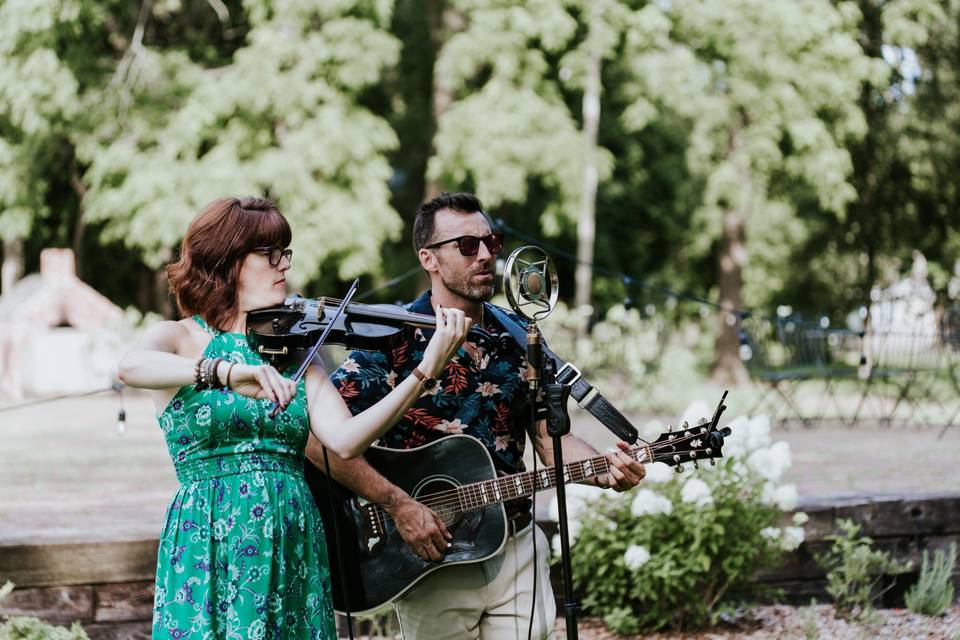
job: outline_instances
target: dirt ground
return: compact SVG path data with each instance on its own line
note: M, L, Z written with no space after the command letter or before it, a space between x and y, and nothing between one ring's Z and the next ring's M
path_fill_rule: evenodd
M584 640L834 640L957 640L960 636L960 607L954 607L937 619L916 614L904 609L877 610L869 622L863 623L844 620L837 617L831 605L818 605L799 608L781 605L760 607L746 612L738 620L696 633L677 634L661 633L643 636L618 636L604 629L602 623L595 619L584 619L577 624L578 637ZM556 638L565 638L565 624L558 620Z
M125 390L122 401L127 417L125 433L118 435L116 421L121 399L115 394L48 403L15 411L0 412L0 544L43 541L60 542L79 540L142 539L158 535L166 505L177 483L149 397ZM932 492L960 490L960 427L951 428L940 438L940 429L862 424L855 427L775 428L773 438L786 440L791 446L794 462L787 479L797 484L801 497L861 493ZM573 431L603 450L615 439L585 412L573 410Z

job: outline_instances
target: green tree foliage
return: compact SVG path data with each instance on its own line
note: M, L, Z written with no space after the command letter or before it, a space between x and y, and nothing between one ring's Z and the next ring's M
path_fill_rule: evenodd
M576 252L576 225L588 210L591 164L597 169L595 262L634 277L750 308L781 304L835 312L836 320L867 300L870 288L919 248L928 257L935 288L943 291L960 253L955 176L960 165L959 0L536 0L520 3L504 0L141 0L0 0L0 225L6 253L19 253L21 238L29 264L45 244L73 246L102 268L83 271L112 296L118 272L134 271L129 283L152 282L150 272L170 257L189 219L208 200L227 193L267 193L278 200L295 224L298 284L377 272L384 260L393 273L411 266L400 217L437 186L474 190L514 226ZM627 296L642 305L664 299L643 296L621 279L595 275L593 298L598 315ZM735 370L736 337L722 315L717 328L721 369ZM593 95L599 99L597 132L583 113ZM572 283L574 264L560 262L562 280Z
M864 81L881 81L885 68L864 55L857 43L851 5L834 6L821 1L795 2L688 0L670 3L664 10L649 5L647 23L657 45L652 51L646 41L631 59L636 100L624 113L626 124L639 134L662 112L672 113L690 125L685 156L690 173L702 184L685 253L717 257L716 289L721 303L733 309L760 303L768 291L780 289L791 265L789 255L807 239L806 217L812 211L824 211L841 220L856 193L849 180L853 165L845 143L864 135L866 126L857 101ZM738 370L736 329L719 314L716 369L728 373Z
M521 5L507 0L461 0L453 3L464 16L468 28L452 36L440 51L435 70L452 90L456 101L440 118L435 142L436 155L430 160L429 173L443 184L473 188L488 206L495 207L505 202L522 203L528 200L531 182L546 189L546 231L555 233L558 217L574 220L579 199L584 148L576 119L564 99L557 60L575 49L578 24L566 3L553 0L539 0ZM608 173L609 159L607 155L601 170L603 176Z
M0 7L4 44L0 46L0 183L0 225L6 234L25 236L57 206L78 212L67 224L93 224L104 242L122 242L154 269L169 259L188 222L203 204L225 194L266 193L280 202L297 231L295 241L301 279L315 274L325 259L337 257L340 278L378 269L380 244L398 233L400 223L389 203L387 154L398 142L387 122L363 105L364 94L399 57L399 43L388 31L393 3L373 0L330 3L298 2L144 2L138 6L116 2L42 2L5 2ZM72 186L72 202L52 191L59 185Z
M347 277L377 266L379 245L399 229L396 213L390 208L387 182L391 170L383 154L395 146L397 137L384 121L361 105L362 91L377 82L384 68L395 63L399 44L383 28L390 18L390 3L370 2L317 3L305 1L277 3L247 2L244 7L250 26L244 44L224 67L204 67L186 60L176 50L156 54L144 49L142 66L155 80L138 83L143 102L151 103L149 92L155 89L169 96L185 88L183 100L166 113L137 112L127 126L108 125L91 136L98 142L83 149L90 166L90 208L106 223L106 237L121 237L144 249L147 260L157 264L169 257L169 250L200 206L224 193L268 193L283 206L297 232L294 241L300 272L312 275L327 256L341 256L339 275Z

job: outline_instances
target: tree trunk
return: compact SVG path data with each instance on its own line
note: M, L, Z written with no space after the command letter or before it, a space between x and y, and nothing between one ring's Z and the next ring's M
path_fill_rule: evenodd
M585 149L585 160L583 172L583 191L577 226L577 256L578 262L575 273L575 290L574 303L577 310L583 314L578 327L579 337L585 336L589 318L592 288L592 266L596 233L596 201L598 186L598 171L595 153L598 139L598 130L601 107L600 103L601 81L601 59L598 52L593 52L590 56L582 106L583 130Z
M453 7L442 0L438 0L429 3L431 41L435 52L432 88L431 111L431 126L432 130L430 156L434 156L436 152L435 138L441 116L445 113L452 103L454 98L453 91L448 82L437 73L435 64L445 44L453 34L464 29L466 22L465 17ZM424 201L429 200L435 197L443 190L443 186L437 181L428 175L425 181Z
M717 381L723 384L737 385L748 382L748 376L739 354L739 333L735 315L731 311L741 309L742 274L747 258L745 242L746 228L743 212L728 209L723 215L722 232L719 256L719 303L721 307L717 315L717 331L715 343L715 360L711 375Z
M82 279L82 268L83 262L82 247L86 226L84 218L84 198L87 190L82 180L75 156L71 160L70 164L69 183L77 198L78 203L77 208L78 212L73 234L72 245L75 258L76 270L77 277Z
M23 243L22 239L3 239L3 258L2 267L0 267L0 293L5 294L9 292L17 281L22 278L25 270L25 264L23 252Z
M155 271L154 280L154 297L157 310L165 319L176 319L174 302L170 293L168 280L166 276L166 271L163 267Z

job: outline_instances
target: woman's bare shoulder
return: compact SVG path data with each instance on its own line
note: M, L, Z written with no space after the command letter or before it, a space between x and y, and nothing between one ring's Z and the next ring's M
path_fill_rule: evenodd
M138 341L138 345L142 348L152 348L173 353L181 353L193 351L195 343L204 342L210 338L203 329L191 318L187 318L179 320L165 320L154 324L145 330Z

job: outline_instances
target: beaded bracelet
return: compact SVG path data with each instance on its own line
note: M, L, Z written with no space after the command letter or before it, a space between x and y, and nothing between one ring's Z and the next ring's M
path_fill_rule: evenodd
M222 358L216 358L209 361L207 372L207 382L208 388L215 389L221 388L220 382L216 372L219 365L223 360Z
M200 357L196 362L194 368L194 383L196 391L200 391L204 389L202 374L204 358Z
M223 359L201 358L198 362L195 375L195 390L200 391L211 389L223 388L219 384L219 380L216 375L216 368Z

